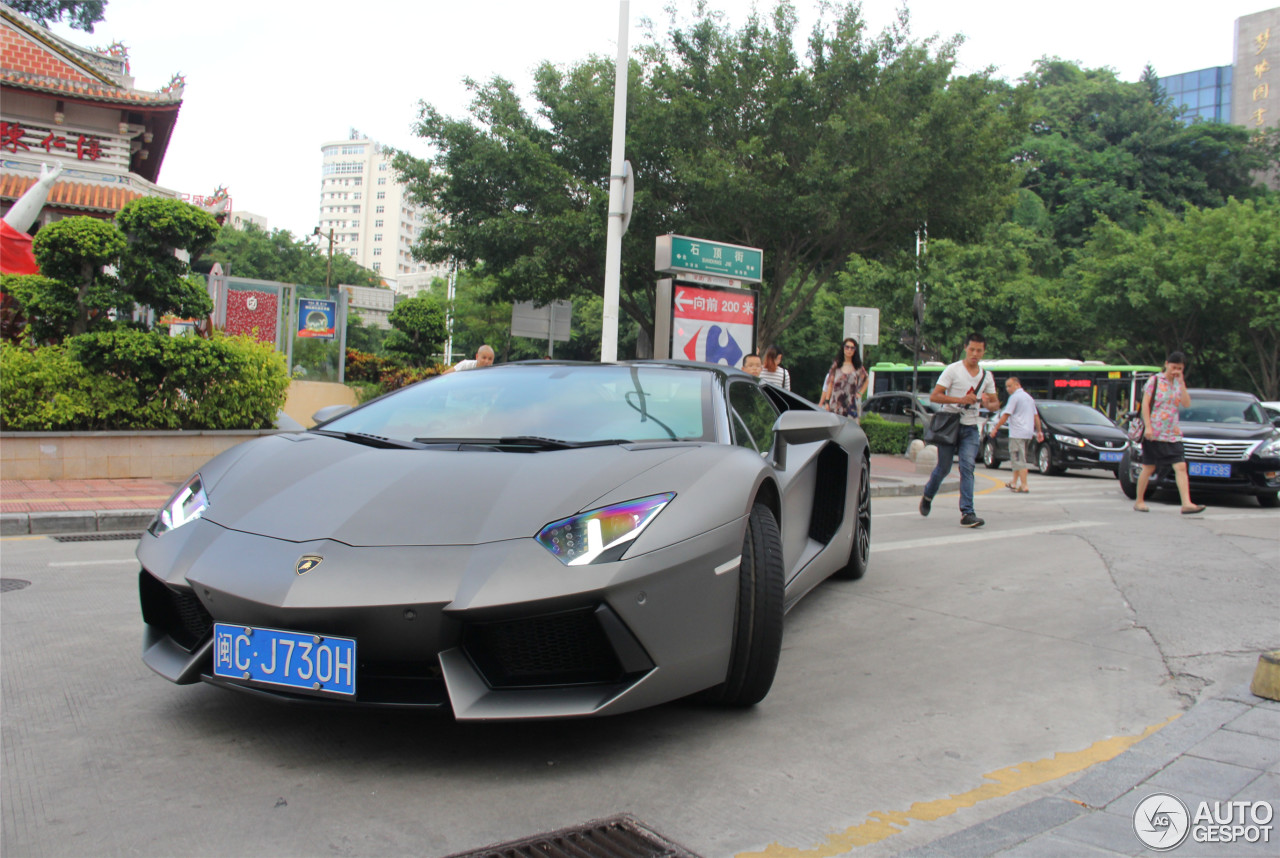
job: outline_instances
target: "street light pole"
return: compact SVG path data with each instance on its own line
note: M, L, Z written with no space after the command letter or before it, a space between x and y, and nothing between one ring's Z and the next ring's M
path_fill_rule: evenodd
M326 272L325 289L326 298L328 297L332 276L333 253L334 237L334 230L331 226L328 232L328 252ZM312 235L318 238L323 238L320 226L316 226Z

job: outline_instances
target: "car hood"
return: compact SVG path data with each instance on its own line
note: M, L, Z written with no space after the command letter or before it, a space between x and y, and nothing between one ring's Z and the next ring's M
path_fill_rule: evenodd
M1189 421L1180 421L1180 427L1184 437L1208 440L1246 441L1253 440L1265 440L1277 431L1274 425L1243 423L1237 424L1208 423Z
M532 452L502 452L490 450L380 449L334 438L311 434L274 436L250 442L225 466L213 461L206 476L209 504L203 518L229 529L298 542L327 538L355 546L390 545L467 545L536 535L543 525L586 509L612 489L646 471L689 452L696 445L612 446Z
M1093 440L1103 440L1128 441L1125 432L1116 427L1093 424L1062 423L1064 424L1045 425L1052 431L1063 433L1068 433Z

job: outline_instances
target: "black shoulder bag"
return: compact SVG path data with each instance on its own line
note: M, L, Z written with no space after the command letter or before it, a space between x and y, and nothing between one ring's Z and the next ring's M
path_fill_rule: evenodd
M937 445L957 446L960 428L960 420L962 411L944 410L938 410L931 418L923 436L925 442ZM987 375L985 370L978 387L980 402Z

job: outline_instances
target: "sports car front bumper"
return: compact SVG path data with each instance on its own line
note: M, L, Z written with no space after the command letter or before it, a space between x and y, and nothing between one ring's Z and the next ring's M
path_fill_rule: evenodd
M737 566L745 523L741 519L670 546L611 563L567 568L531 538L465 546L355 547L327 540L299 543L229 530L201 519L162 537L144 536L138 551L145 632L143 659L154 671L177 683L204 681L285 699L381 706L450 707L458 719L530 718L614 714L678 698L723 681L729 662L738 588ZM357 641L356 697L335 698L213 676L211 631L214 621L351 638ZM301 573L299 559L308 554L323 560Z

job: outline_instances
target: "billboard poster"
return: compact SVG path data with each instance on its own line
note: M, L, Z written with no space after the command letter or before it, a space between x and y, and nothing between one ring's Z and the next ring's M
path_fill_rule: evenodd
M310 338L331 339L335 338L336 324L336 302L327 300L299 299L298 304L298 317L297 336Z
M673 288L672 303L672 357L739 367L744 356L754 350L756 295L754 290L694 286L677 282Z

